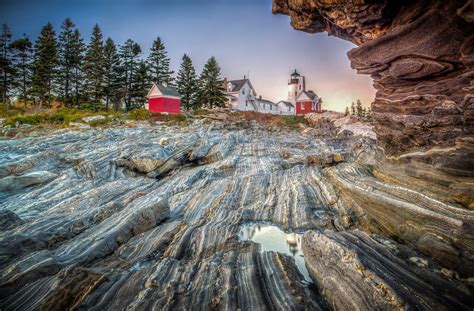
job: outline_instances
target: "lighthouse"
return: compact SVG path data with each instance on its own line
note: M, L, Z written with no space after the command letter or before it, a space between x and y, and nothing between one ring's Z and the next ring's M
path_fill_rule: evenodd
M300 76L296 70L296 68L294 72L290 77L290 78L288 82L288 94L287 101L293 103L295 103L297 97L301 92L305 91L305 78L304 76Z

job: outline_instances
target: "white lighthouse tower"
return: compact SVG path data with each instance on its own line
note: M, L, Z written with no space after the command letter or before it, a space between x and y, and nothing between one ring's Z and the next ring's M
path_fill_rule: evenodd
M295 103L297 97L299 93L305 91L305 78L304 76L300 76L295 69L294 73L291 75L288 84L288 94L287 101L293 103Z

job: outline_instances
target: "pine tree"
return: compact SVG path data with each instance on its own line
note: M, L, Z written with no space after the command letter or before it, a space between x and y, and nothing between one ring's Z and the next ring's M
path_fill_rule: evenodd
M103 96L103 78L104 74L103 63L104 63L103 56L103 39L102 32L98 24L96 24L93 29L92 35L87 49L85 57L84 70L86 77L86 85L87 89L88 97L96 103L100 102Z
M132 108L132 95L134 76L137 70L137 61L138 57L141 53L141 49L140 45L136 43L132 40L128 39L120 49L120 55L122 66L121 70L122 72L122 80L126 89L125 104L127 112Z
M118 54L116 46L113 40L109 37L105 42L104 51L104 92L106 104L106 110L108 110L110 102L114 97L113 96L120 86L121 79L120 64L120 58Z
M49 21L48 24L43 27L39 36L35 44L35 55L33 64L34 68L33 80L32 85L34 94L40 99L40 105L45 104L50 106L54 90L53 82L57 74L58 58L57 44L54 29L52 24Z
M31 82L32 74L32 67L31 63L33 50L32 48L32 44L28 37L24 34L23 38L15 40L11 45L13 57L13 62L15 69L15 77L14 77L16 89L17 89L18 99L24 103L25 109L27 106L27 102L29 99L29 94Z
M197 98L198 94L198 82L194 66L193 66L191 58L185 54L184 54L178 75L177 80L177 88L181 96L181 103L187 111L191 108L195 108L198 104Z
M354 102L352 102L351 109L351 115L354 116L355 116L355 106Z
M226 97L224 92L223 85L220 75L220 68L215 58L216 57L211 57L205 65L201 74L200 81L200 90L199 99L201 105L206 105L211 109L215 106L220 107L224 107L226 102Z
M145 61L141 60L138 64L135 73L133 77L131 93L132 101L132 107L135 108L142 107L149 88L149 82L148 67Z
M84 61L84 55L86 48L80 33L78 29L76 28L73 33L71 41L71 48L73 57L71 59L71 63L72 67L71 76L72 90L73 94L72 99L76 107L80 107L80 103L84 96L83 92L84 82L84 77L85 75L83 71Z
M152 46L150 50L151 51L147 59L147 63L150 69L150 74L152 81L157 84L167 84L169 85L173 83L172 75L174 72L169 69L170 58L167 57L167 53L163 43L159 37L157 37Z
M356 107L356 114L359 119L362 119L363 117L363 112L362 105L360 101L361 100L357 100Z
M344 114L344 116L348 116L350 114L349 109L350 108L346 106Z
M2 32L0 36L0 86L1 96L0 101L5 103L8 110L9 92L13 87L13 78L14 69L12 65L11 56L11 45L10 47L11 39L11 33L9 28L7 24L2 24Z
M365 107L362 109L362 111L361 116L363 121L366 121L367 117L367 111Z
M60 68L58 76L59 94L61 99L66 106L72 106L72 100L71 91L72 87L72 78L74 69L77 68L77 63L81 61L77 54L78 53L77 48L78 47L77 36L75 32L75 24L67 17L66 20L61 24L62 31L59 36L58 45L59 43L59 58Z
M367 117L367 122L372 123L372 111L370 107L367 110L366 119Z

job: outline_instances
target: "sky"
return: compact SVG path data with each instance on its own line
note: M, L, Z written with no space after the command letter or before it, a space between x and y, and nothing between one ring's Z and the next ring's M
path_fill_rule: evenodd
M0 22L8 24L14 36L19 37L25 32L31 39L35 40L42 26L51 21L59 34L61 22L69 16L77 26L88 43L93 25L97 22L104 33L104 39L110 36L118 45L130 38L141 45L144 58L148 55L153 40L158 36L164 41L171 61L171 68L177 72L184 52L191 57L198 73L210 56L215 56L221 67L222 75L230 80L242 78L248 76L258 95L273 101L286 99L290 74L296 69L300 74L305 76L307 89L312 89L323 98L323 109L342 111L353 101L361 99L363 106L369 106L375 95L371 79L366 75L359 75L352 69L346 55L349 50L355 47L352 43L333 37L329 37L327 33L309 34L294 30L290 25L289 16L271 14L271 0L101 0L0 0Z

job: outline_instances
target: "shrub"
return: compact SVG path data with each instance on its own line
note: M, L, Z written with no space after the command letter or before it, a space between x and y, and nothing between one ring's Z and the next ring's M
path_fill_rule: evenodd
M102 125L105 125L111 122L112 120L111 118L107 117L104 119L93 120L88 123L90 126L94 127Z
M134 109L128 112L127 115L127 119L132 120L150 120L151 118L151 114L147 109L143 108L137 108L139 109Z

